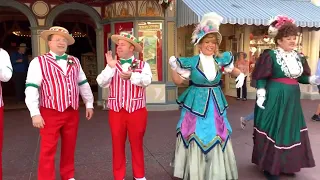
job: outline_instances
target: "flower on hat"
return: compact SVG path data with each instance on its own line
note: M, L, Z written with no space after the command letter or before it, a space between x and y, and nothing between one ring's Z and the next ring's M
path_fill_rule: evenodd
M140 43L140 41L135 37L131 34L126 32L121 32L120 35L129 39L137 43Z
M223 19L222 17L217 14L213 12L209 13L204 15L202 20L201 21L196 27L192 35L192 43L196 44L206 35L210 33L219 33L219 27ZM220 41L221 39L217 40ZM222 37L217 37L220 38Z
M277 16L273 18L271 18L270 22L269 20L270 27L269 25L268 33L270 36L275 37L277 35L278 31L284 24L289 23L293 23L293 24L295 23L294 19L288 17L283 15L279 15Z

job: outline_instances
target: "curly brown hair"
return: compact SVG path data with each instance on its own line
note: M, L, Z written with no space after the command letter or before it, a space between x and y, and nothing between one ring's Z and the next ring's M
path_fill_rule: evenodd
M282 38L292 36L298 36L298 31L299 31L297 26L295 24L288 22L284 24L278 29L278 32L276 36L275 35L274 40L276 44L277 46L278 44L278 40L282 40Z

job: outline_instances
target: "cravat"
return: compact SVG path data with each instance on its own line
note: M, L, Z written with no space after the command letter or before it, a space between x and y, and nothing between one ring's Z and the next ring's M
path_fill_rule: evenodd
M59 60L67 60L68 55L66 54L65 54L61 56L56 56L56 60L58 61Z
M131 64L132 63L132 59L120 59L120 63L122 64L127 63Z

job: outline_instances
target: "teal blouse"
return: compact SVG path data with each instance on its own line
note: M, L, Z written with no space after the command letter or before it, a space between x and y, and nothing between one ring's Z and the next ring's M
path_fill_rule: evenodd
M194 114L202 117L206 117L207 110L208 106L208 102L211 96L214 98L216 107L218 108L218 112L222 115L228 106L228 104L220 86L219 85L222 75L222 67L227 67L233 64L234 59L231 52L224 52L218 57L214 57L216 67L215 70L216 75L214 80L210 81L208 80L203 71L202 65L200 60L200 56L198 55L191 57L182 57L177 59L177 63L178 62L182 68L191 70L190 81L191 79L191 85L178 97L177 102L182 107L187 109Z

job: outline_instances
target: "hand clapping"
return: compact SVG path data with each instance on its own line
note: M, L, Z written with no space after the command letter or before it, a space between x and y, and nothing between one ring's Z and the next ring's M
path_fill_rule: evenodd
M111 68L114 68L116 66L117 60L117 55L115 55L114 59L112 56L112 51L108 51L105 55L107 63Z

